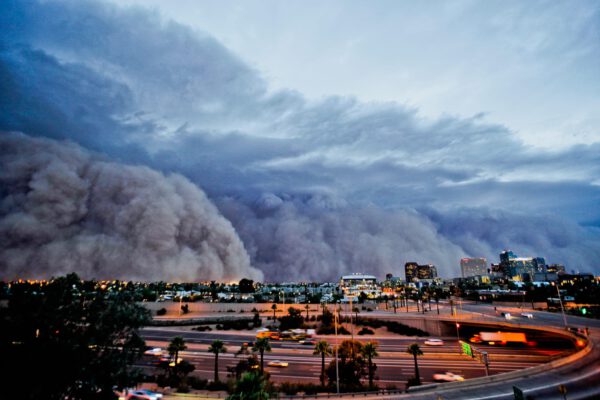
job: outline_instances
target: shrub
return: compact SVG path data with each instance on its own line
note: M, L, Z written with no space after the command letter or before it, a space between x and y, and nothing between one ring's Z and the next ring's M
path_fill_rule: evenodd
M162 316L166 314L167 312L166 308L162 308L158 310L157 309L156 314L158 316Z
M366 327L363 327L358 333L358 335L373 335L374 333L374 331Z
M189 393L190 389L188 385L187 384L182 382L182 383L179 384L177 390L178 393Z
M228 386L227 382L223 382L219 381L218 382L212 381L206 385L206 389L208 390L215 391L226 391L228 390Z
M207 379L202 379L195 376L189 376L188 379L188 383L193 389L198 390L202 390L206 388L208 383Z

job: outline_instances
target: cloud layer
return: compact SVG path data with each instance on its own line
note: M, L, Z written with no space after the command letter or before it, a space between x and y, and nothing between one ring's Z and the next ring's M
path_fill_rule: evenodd
M146 167L128 166L98 159L77 145L7 133L0 136L0 186L2 197L0 204L0 264L1 278L48 277L75 271L85 277L95 278L192 280L206 279L229 280L242 276L260 279L262 274L250 266L248 255L232 226L198 188L181 175L165 176Z
M345 272L399 273L405 261L435 262L446 275L456 275L460 256L486 256L493 262L501 249L509 247L524 255L540 255L577 269L598 271L600 182L600 142L551 152L529 148L517 140L506 126L487 122L481 114L465 119L448 116L433 120L421 118L417 110L392 103L363 103L348 97L330 97L311 102L295 91L270 91L267 81L209 35L161 19L157 14L137 8L122 8L101 2L7 2L0 13L0 62L0 129L59 139L66 139L125 163L143 164L166 173L178 172L205 190L235 227L248 250L252 264L264 271L267 279L332 279ZM35 153L23 153L24 162Z

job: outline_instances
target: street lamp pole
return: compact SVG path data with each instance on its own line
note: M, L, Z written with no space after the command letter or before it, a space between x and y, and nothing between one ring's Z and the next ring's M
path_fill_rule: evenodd
M338 332L337 328L338 318L338 312L337 303L338 302L334 303L334 322L335 332L336 342L335 353L336 375L336 382L337 394L341 393L340 392L339 385L339 377L338 356L338 349L339 345L338 338Z
M556 287L560 305L564 324L565 325L565 329L567 329L568 326L567 321L561 296L558 283L557 281Z

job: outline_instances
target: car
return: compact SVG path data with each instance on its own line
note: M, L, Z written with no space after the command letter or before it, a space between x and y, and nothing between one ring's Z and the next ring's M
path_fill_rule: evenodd
M425 340L424 344L426 345L433 346L440 346L444 344L444 341L440 339L431 338L426 340Z
M163 351L161 348L157 347L158 348L153 348L149 349L144 352L145 355L161 356L163 355Z
M525 318L531 319L533 318L533 314L531 313L521 313L520 315Z
M304 339L306 340L301 340L297 343L304 345L315 345L317 343L316 340L312 339Z
M143 389L141 390L137 390L129 392L126 397L127 400L157 400L162 398L163 396L162 394L150 391L150 390Z
M510 313L506 312L502 312L501 314L505 319L510 320L512 318Z
M288 362L286 362L278 360L273 360L268 363L268 366L275 367L288 367Z
M452 373L453 372L446 372L442 373L437 373L433 375L433 380L437 382L449 382L460 381L464 381L464 377L460 375Z

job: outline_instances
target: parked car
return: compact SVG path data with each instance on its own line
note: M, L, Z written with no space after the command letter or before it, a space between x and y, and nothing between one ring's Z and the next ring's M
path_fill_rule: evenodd
M315 345L317 343L316 340L312 339L304 339L306 340L301 340L297 343L304 345Z
M288 362L286 362L278 360L273 360L275 361L270 361L268 364L268 366L275 367L288 367Z
M141 390L136 390L128 393L126 399L129 400L157 400L162 398L163 396L162 394L150 391L150 390L143 389Z
M430 339L425 340L424 344L426 345L435 346L440 346L444 344L443 340L434 338L430 338Z
M453 372L447 372L443 373L438 373L433 375L433 380L439 382L449 382L460 381L464 381L464 377L460 375L452 373Z
M520 315L525 318L531 319L533 318L533 314L531 313L521 313Z

